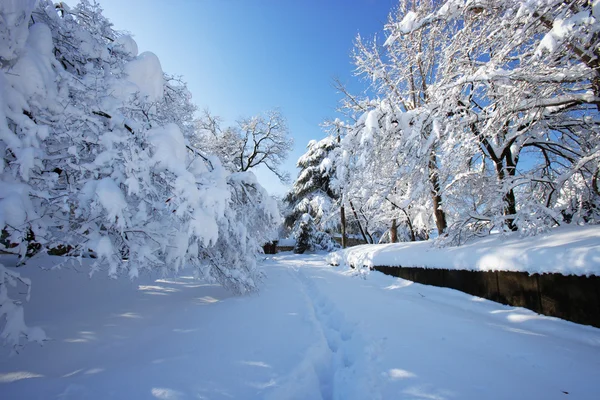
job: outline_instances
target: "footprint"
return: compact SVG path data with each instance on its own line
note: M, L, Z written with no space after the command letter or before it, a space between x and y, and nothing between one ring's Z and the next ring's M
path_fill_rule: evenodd
M343 359L344 367L346 368L350 368L354 363L354 359L347 353L343 355Z
M333 353L335 353L338 351L339 347L339 343L337 339L331 334L333 333L328 333L326 336L326 338L328 346Z
M349 341L352 337L353 332L349 326L345 326L341 331L341 332L340 336L343 341Z

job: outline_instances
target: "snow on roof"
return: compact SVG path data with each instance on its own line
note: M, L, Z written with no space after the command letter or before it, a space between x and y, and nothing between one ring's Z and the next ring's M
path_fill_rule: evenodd
M286 238L282 239L279 239L278 242L278 246L285 247L291 247L295 246L296 242L297 241L293 238Z
M443 269L485 271L518 271L532 273L560 273L566 275L600 275L600 226L568 226L556 228L546 233L531 237L523 237L516 233L507 235L495 234L478 239L459 247L436 248L431 241L358 246L332 253L328 259L329 263L338 264L343 263L355 266L394 266L436 268Z

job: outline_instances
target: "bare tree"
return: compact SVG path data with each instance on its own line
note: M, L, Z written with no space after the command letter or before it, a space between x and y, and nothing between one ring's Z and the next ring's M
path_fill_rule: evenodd
M217 116L212 115L209 111L205 110L203 115L197 123L199 136L196 145L201 148L205 148L212 153L217 155L228 169L235 171L246 171L262 165L271 171L284 183L289 182L289 174L281 170L281 165L286 158L293 145L293 140L289 135L289 131L285 119L278 110L273 110L264 114L242 119L237 122L237 126L221 127L222 120Z
M246 171L259 165L263 165L276 175L283 182L289 182L289 173L281 171L281 165L286 158L293 145L293 139L289 137L289 132L285 119L278 110L273 110L264 114L238 121L240 138L237 165L239 171Z

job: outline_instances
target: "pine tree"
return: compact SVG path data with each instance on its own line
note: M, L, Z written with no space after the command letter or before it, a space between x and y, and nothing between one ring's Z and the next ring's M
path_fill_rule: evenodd
M285 224L290 228L294 227L298 220L306 213L310 214L316 225L322 230L329 228L337 224L333 219L335 203L340 197L332 187L331 182L334 173L333 152L338 146L337 141L331 135L319 141L312 140L308 143L306 153L298 159L297 166L301 170L284 200L288 206L288 211L285 217Z

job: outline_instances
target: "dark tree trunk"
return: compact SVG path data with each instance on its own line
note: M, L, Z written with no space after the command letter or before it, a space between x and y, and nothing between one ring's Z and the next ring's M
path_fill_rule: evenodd
M343 193L341 196L340 219L341 217L341 236L342 248L346 248L347 246L346 226L346 222L345 209L343 199ZM337 133L337 142L340 143L341 141L341 134L338 126Z
M351 209L356 219L362 236L365 242L365 243L369 243L369 242L366 235L359 218L352 201L349 202Z
M341 227L341 233L342 237L341 238L342 244L342 248L346 248L347 246L346 226L345 207L342 205L340 209Z
M510 217L516 215L516 200L514 191L511 187L503 196L504 207L503 210L503 216L508 217L506 220L506 225L510 231L516 231L517 227L514 222L514 218ZM507 163L506 174L502 160L495 161L495 166L498 178L501 184L504 182L507 174L511 177L514 177L516 173L516 165L507 159Z
M390 230L390 239L391 243L396 243L398 242L397 231L397 221L395 218L392 220L392 224Z
M408 214L405 209L401 209L405 215L406 217L406 221L409 228L410 233L412 242L416 241L416 235L414 231L414 227L413 226L410 218Z
M441 190L439 182L439 177L437 173L437 165L435 153L432 152L430 156L429 169L429 176L432 187L432 196L434 213L438 234L441 235L446 231L447 225L445 213L442 208L442 197L440 193Z

